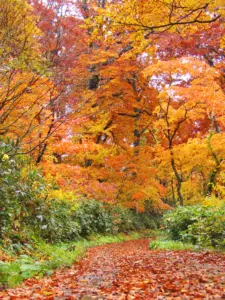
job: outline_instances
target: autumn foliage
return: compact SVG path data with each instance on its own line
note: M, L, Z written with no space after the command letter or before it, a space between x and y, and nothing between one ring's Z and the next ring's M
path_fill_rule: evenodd
M1 60L0 77L0 133L3 138L10 137L20 148L19 152L30 156L43 171L48 182L54 181L63 193L73 193L78 197L93 198L112 204L116 204L142 211L148 206L157 210L167 210L170 205L200 203L204 202L206 197L223 202L224 195L225 89L224 59L225 53L224 3L220 0L210 1L199 0L131 1L29 0L13 0L0 3L0 48Z

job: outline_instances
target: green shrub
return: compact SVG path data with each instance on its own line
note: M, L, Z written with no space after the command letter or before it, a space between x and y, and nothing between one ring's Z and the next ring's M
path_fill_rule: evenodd
M225 213L224 209L219 209L221 210L213 211L205 218L200 218L197 222L193 224L188 227L187 233L183 238L187 240L190 240L192 243L197 244L202 246L218 248L225 248Z
M159 228L161 217L160 215L157 215L146 212L138 213L134 212L136 213L133 213L134 219L135 228L136 230L149 229L155 229Z
M45 274L49 274L51 273L47 266L44 264L40 262L36 262L29 256L25 255L21 255L17 261L13 262L1 262L0 260L0 284L4 287L9 287L17 285L26 279L32 277L37 274L42 277Z
M74 214L74 217L77 222L80 226L81 230L81 237L85 237L93 233L110 233L112 232L113 224L112 216L108 210L104 208L103 204L95 200L86 200L88 201L83 201L80 206Z
M186 206L184 207L179 207L165 214L163 219L163 223L170 237L174 240L181 240L184 234L187 233L187 230L190 225L197 222L200 218L204 218L208 215L209 211L206 207L198 206Z
M37 208L35 216L34 226L37 231L38 235L47 241L53 243L59 242L63 242L73 240L75 241L79 239L81 231L80 225L78 223L74 218L74 213L72 205L70 203L54 200L52 200Z
M33 208L39 204L35 202L38 198L41 188L45 189L45 186L36 170L29 171L25 177L22 173L22 168L28 162L23 160L24 158L20 156L14 156L18 150L17 145L13 142L0 140L0 187L1 185L0 194L0 240L4 238L13 241L17 241L21 234L23 226L28 216L31 216L33 212ZM34 177L37 177L40 185L38 190L33 188Z
M36 216L40 207L44 206L46 198L45 193L47 185L39 171L32 166L31 162L23 156L17 154L18 148L15 143L7 139L8 140L0 140L0 220L0 241L13 244L19 241L25 243L29 237L26 237L26 226L33 226L36 222Z
M134 230L139 230L152 228L153 229L157 228L157 221L156 217L151 215L148 213L139 213L133 210L128 209L118 206L105 205L95 200L85 200L78 209L78 210L73 214L81 228L81 236L85 237L93 233L113 233L128 232Z
M18 186L18 182L19 172L17 168L15 160L9 158L8 154L12 150L13 146L9 142L7 143L1 140L0 141L0 187L1 185L0 192L0 239L6 236L11 232L13 228L12 223L16 224L15 222L16 218L20 215L21 209L20 204L19 206L18 200L20 192L20 187Z
M112 216L113 225L112 230L114 233L127 232L131 231L136 229L136 228L132 211L118 206L113 206L115 207L108 207Z
M170 237L174 240L180 240L184 242L191 243L197 245L206 247L221 248L225 248L225 211L224 207L222 208L203 207L197 206L189 206L185 207L180 207L164 215L164 224L167 231Z

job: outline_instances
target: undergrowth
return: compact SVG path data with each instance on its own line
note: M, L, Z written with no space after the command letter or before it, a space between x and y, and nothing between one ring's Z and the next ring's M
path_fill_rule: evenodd
M195 245L201 247L213 249L223 251L225 250L225 211L224 206L213 207L207 206L191 206L179 207L174 210L169 212L164 215L163 221L164 227L168 234L170 239L181 242Z

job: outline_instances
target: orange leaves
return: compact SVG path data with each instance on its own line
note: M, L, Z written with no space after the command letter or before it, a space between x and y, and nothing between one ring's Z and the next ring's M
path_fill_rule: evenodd
M116 40L120 47L126 49L127 45L132 46L125 52L124 56L128 59L144 52L152 55L156 50L153 39L157 38L157 33L178 33L186 38L191 33L198 33L200 29L205 29L209 27L209 23L218 20L224 11L218 3L212 5L211 3L206 5L205 1L193 1L187 0L183 1L181 6L178 1L145 1L131 0L119 2L107 2L105 10L99 10L98 14L87 21L88 28L94 31L92 37L92 41L104 43L110 47L114 45ZM210 13L215 10L217 14Z
M22 287L8 290L0 292L0 298L5 299L9 298L14 299L51 299L60 297L72 299L85 299L98 297L115 300L122 299L176 299L224 299L224 278L225 258L223 254L204 252L197 253L188 251L149 251L149 239L140 239L142 240L128 241L121 243L95 247L88 250L88 255L70 269L58 270L51 277L42 279L30 279L26 281Z
M219 110L223 115L224 108L222 108L225 97L218 83L219 74L215 69L210 67L205 63L193 58L183 58L179 60L160 62L152 66L147 67L143 72L144 76L149 77L149 84L154 86L158 79L162 85L157 88L160 90L158 97L158 104L155 108L154 112L156 119L156 126L162 130L171 130L171 134L177 130L177 135L186 122L198 122L209 117L213 114L219 115ZM187 132L190 136L191 131Z
M48 125L51 121L50 117L51 113L50 106L48 102L51 93L52 85L47 78L39 78L30 73L18 73L13 79L8 86L3 86L1 89L1 93L7 97L6 94L9 93L8 101L2 102L3 107L1 117L2 123L1 121L0 131L5 132L13 138L18 137L25 138L25 140L32 139L37 143L38 136L44 131L48 130ZM54 96L53 92L51 96Z
M142 192L137 192L132 195L132 200L136 200L137 201L141 200L145 197L147 196Z
M187 188L186 199L190 196L190 187L193 182L197 190L206 184L213 164L206 147L211 121L215 119L215 130L224 132L225 126L225 100L221 75L224 67L223 61L224 53L219 45L224 33L223 23L202 24L222 12L220 0L215 1L206 6L204 1L184 0L181 5L176 1L139 1L135 0L123 1L47 1L33 1L34 11L39 17L38 25L43 34L39 38L42 54L48 61L49 71L30 84L33 73L16 72L12 81L14 88L10 92L16 102L7 101L10 114L0 127L0 133L13 137L27 135L23 139L26 152L35 145L34 155L42 160L45 172L50 174L64 190L71 190L77 194L104 200L138 205L143 208L144 201L151 199L155 206L163 206L163 201L177 198L176 189L179 179ZM218 142L224 138L222 134L212 138L217 154L223 159L223 151ZM5 97L10 86L7 79L2 78L1 91ZM91 90L89 84L94 75L99 83ZM179 176L175 177L174 168L176 168ZM172 155L174 159L173 167L171 163ZM2 111L7 110L7 104Z
M146 76L153 76L153 75L157 76L161 76L165 75L169 76L173 74L177 76L171 77L174 79L181 80L183 79L179 77L182 75L188 77L184 77L183 80L186 81L190 78L194 78L192 79L198 78L199 80L199 74L204 74L204 78L207 78L218 77L219 75L218 71L213 68L212 68L205 62L195 58L191 57L181 57L183 58L166 61L159 61L158 63L151 65L147 67L143 70L143 74Z

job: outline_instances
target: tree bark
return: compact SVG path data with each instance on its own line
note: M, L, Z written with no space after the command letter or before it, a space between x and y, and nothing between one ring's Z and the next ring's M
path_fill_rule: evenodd
M184 205L184 201L181 190L182 184L182 179L178 172L175 164L175 159L174 161L172 150L171 153L171 165L175 175L177 182L176 186L178 199L179 201L180 206L183 206Z

